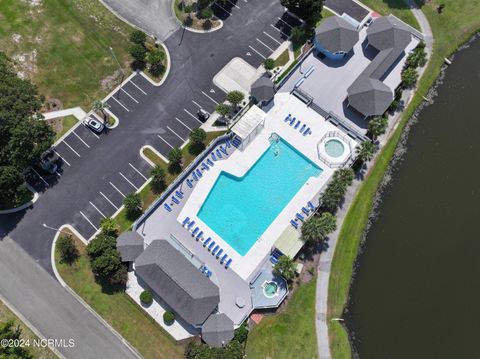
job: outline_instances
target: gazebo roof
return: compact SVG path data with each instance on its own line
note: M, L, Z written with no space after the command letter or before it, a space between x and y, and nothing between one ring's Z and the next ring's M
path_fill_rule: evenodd
M359 40L359 34L353 25L341 17L337 16L332 16L322 21L315 31L315 39L321 46L323 48L333 53L341 51L347 53L348 53Z
M268 101L273 98L275 93L273 83L271 79L267 75L263 75L258 79L251 85L251 94L256 100L260 101Z
M139 233L132 231L126 231L119 236L117 240L117 248L120 253L122 260L126 262L129 261L133 261L143 252L144 248L144 242L142 237Z
M229 317L222 313L217 313L209 317L202 326L202 339L209 345L215 347L221 347L229 343L233 339L234 335L234 323Z

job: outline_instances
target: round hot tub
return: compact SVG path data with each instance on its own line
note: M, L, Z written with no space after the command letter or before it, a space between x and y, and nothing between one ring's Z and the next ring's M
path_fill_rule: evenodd
M331 139L327 141L326 141L324 146L325 150L326 153L331 157L336 158L340 157L344 154L345 150L345 146L344 145L340 140L336 139Z
M272 281L267 281L269 282L265 282L263 286L264 295L269 298L270 298L274 297L277 293L278 289L278 285L276 282Z

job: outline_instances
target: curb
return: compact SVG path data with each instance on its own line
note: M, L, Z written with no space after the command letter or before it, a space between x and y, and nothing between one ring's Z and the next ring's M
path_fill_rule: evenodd
M0 215L5 214L9 214L21 211L33 205L39 198L40 197L37 191L36 191L27 183L26 185L29 191L33 192L33 199L17 207L9 209L1 210L0 211Z
M220 22L219 26L209 30L199 30L191 28L184 26L184 25L176 15L175 10L175 0L172 0L171 5L172 3L171 9L172 15L175 19L175 20L179 25L179 26L185 30L193 33L204 34L213 32L219 30L223 27L224 23L222 20L217 18L216 20Z
M153 152L160 158L166 162L168 165L169 161L167 158L166 158L153 147L150 145L144 145L146 146L142 146L140 150L140 156L148 163L153 167L154 167L157 165L149 159L143 152L145 149L149 149Z

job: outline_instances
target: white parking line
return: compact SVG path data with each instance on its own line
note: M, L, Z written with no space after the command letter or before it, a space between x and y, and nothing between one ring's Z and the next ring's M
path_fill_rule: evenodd
M81 210L80 213L89 224L97 231L98 231L98 229L88 218Z
M35 171L35 173L47 186L48 188L49 186L49 185L47 181L35 170L32 168L31 168L34 173Z
M159 135L157 133L157 137L158 137L164 142L171 148L174 149L174 147Z
M117 210L120 208L118 207L108 198L101 192L98 192L114 207Z
M90 205L92 205L97 211L98 212L105 218L107 218L94 204L90 201L89 200Z
M237 8L239 9L241 8L234 3L228 0L226 1L228 2Z
M218 105L219 103L215 100L212 98L207 94L203 91L201 91L202 93L203 94L212 101L216 104Z
M64 162L69 166L71 166L69 162L64 158L55 150L53 150L57 155L61 160L62 158L63 163Z
M89 129L90 133L94 135L97 139L100 139L100 137L96 134L90 129ZM85 126L84 127L88 128L84 123L81 123Z
M74 132L76 131L72 131L72 133L84 144L87 148L91 148L90 147L79 135Z
M197 101L192 100L193 103L200 108L201 108L203 107L196 102Z
M280 45L282 44L282 43L269 34L267 32L263 31L264 34L274 41Z
M118 100L114 97L116 96L114 95L110 97L113 99L119 104L128 112L129 112L131 111Z
M282 34L286 37L289 38L289 35L288 35L281 30L276 27L272 24L270 24L271 27Z
M197 120L199 119L187 110L185 109L183 110L198 122L201 124L203 123L199 120Z
M120 172L119 173L131 186L137 190L138 190L138 187L137 187L125 176Z
M112 182L109 182L111 186L125 198L126 197L115 185L114 186Z
M278 19L284 23L290 28L292 28L292 26L279 17L277 17Z
M256 39L257 41L264 46L273 52L275 50L271 48L263 42L257 38Z
M221 6L216 2L213 4L216 5L224 11L230 15L232 15L232 13L228 11Z
M167 127L168 129L179 138L183 141L185 141L185 139L184 139L172 129L168 126Z
M147 95L147 93L143 90L136 84L133 82L133 80L128 81L131 83L145 95Z
M260 56L264 59L265 59L267 58L258 51L256 49L249 45L248 47L251 49Z
M129 162L130 167L135 170L138 174L146 180L148 180L148 178L146 177L137 169L130 163Z
M81 157L80 154L77 153L65 140L61 141L66 145L79 157Z
M139 102L125 90L124 90L122 86L121 90L126 94L135 102L138 104Z
M175 118L175 119L188 129L191 131L193 129L188 126L186 124L176 117Z

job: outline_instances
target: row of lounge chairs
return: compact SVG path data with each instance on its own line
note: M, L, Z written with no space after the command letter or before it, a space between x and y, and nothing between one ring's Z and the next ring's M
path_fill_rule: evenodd
M311 129L304 123L302 124L300 120L298 120L290 114L287 114L289 115L285 117L284 122L289 124L291 127L292 125L295 130L299 130L300 133L304 136L308 135L312 133ZM302 125L300 129L300 127L301 123Z
M225 263L225 269L228 269L231 264L233 260L228 257L227 253L224 253L224 250L210 237L204 240L203 236L204 232L197 226L192 230L195 225L195 221L190 219L189 217L186 217L182 223L182 224L187 230L191 231L192 236L198 241L203 242L203 247L207 248L208 251L218 259L220 260L220 264Z
M300 212L295 213L295 218L290 220L290 224L296 229L300 228L299 227L299 223L297 221L305 222L305 217L308 217L315 209L316 208L311 201L308 201L306 206L302 207Z
M202 265L200 268L201 272L207 276L207 278L210 278L212 274L212 272L206 267L208 266Z
M180 204L180 201L184 198L183 193L181 190L176 190L174 194L173 196L172 194L171 201L172 201L170 204L165 202L164 205L165 210L166 210L171 213L172 209L171 205L172 206L175 204Z

